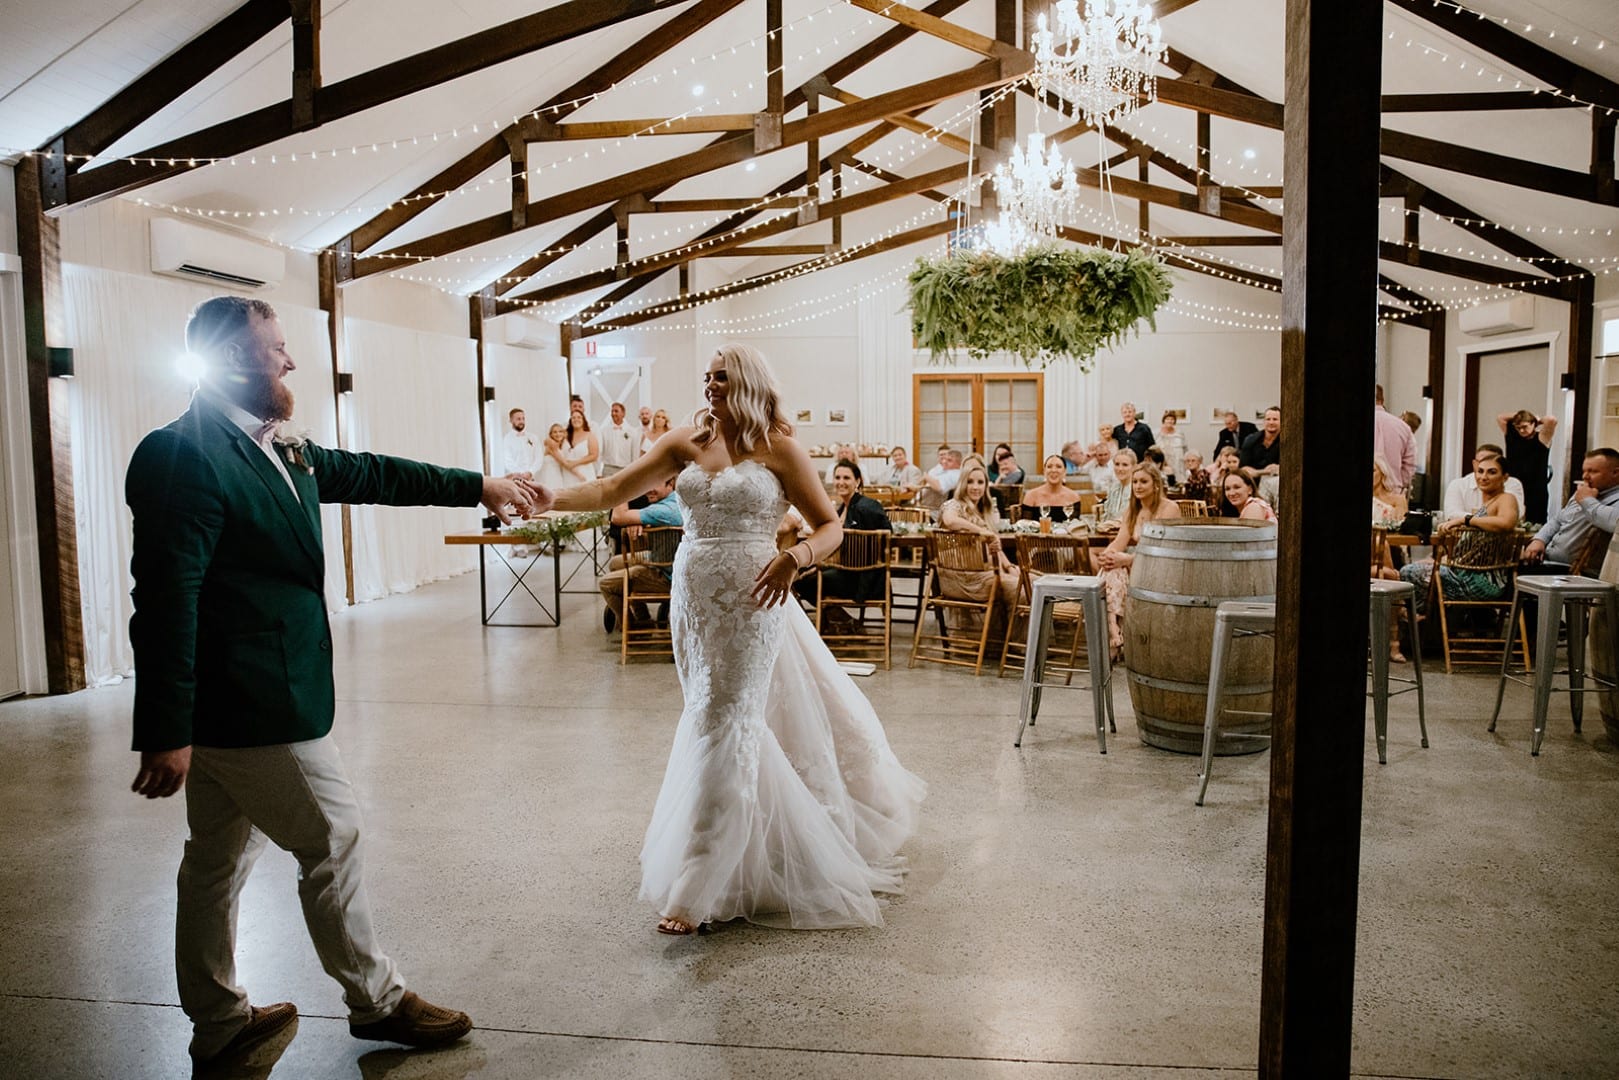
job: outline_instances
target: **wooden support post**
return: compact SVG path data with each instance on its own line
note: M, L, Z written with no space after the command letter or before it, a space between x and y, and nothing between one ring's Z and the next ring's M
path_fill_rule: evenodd
M820 197L820 176L821 168L818 138L806 139L806 199L811 202L818 202ZM808 116L815 116L819 111L819 92L813 85L808 88L806 95L806 110Z
M1198 210L1206 214L1219 215L1222 195L1220 186L1212 174L1212 119L1209 113L1200 111L1196 115L1197 171Z
M1368 637L1365 578L1337 571L1366 561L1371 528L1362 505L1370 482L1356 470L1371 457L1376 317L1382 0L1286 0L1284 168L1288 183L1283 235L1282 436L1280 537L1261 1003L1259 1075L1263 1080L1347 1077L1350 1060L1365 722L1364 668ZM1322 79L1313 78L1316 58L1322 59Z
M489 321L495 315L496 294L493 286L487 286L476 295L469 297L469 333L475 343L476 357L476 403L478 411L480 438L484 473L489 474L492 468L492 450L486 401L487 373L487 346L486 333Z
M629 276L630 242L630 213L621 207L615 207L615 280L622 280Z
M565 362L566 380L571 395L574 386L571 347L574 341L582 337L582 324L576 319L559 325L559 338L561 355Z
M45 215L40 158L19 161L14 172L22 281L27 394L30 422L36 520L39 548L48 688L51 693L68 693L85 688L84 636L78 570L72 464L69 381L50 377L50 347L65 346L66 317L60 259L58 221Z
M767 100L765 111L755 116L753 149L756 154L781 146L784 114L783 69L783 31L782 0L766 0L766 66Z
M1428 439L1429 445L1426 459L1428 480L1425 486L1424 501L1429 510L1440 510L1442 499L1442 464L1447 350L1446 345L1446 310L1439 309L1428 312L1424 317L1428 338L1428 391L1431 396ZM1470 462L1474 447L1463 447L1466 458Z
M1615 143L1616 117L1611 113L1592 111L1592 131L1591 170L1596 183L1598 200L1612 205L1619 202L1619 195L1616 191L1615 178Z
M325 250L318 256L319 304L326 316L327 332L331 362L336 447L340 449L350 449L341 377L348 367L345 320L339 274L340 254L335 250ZM356 604L351 507L346 503L339 506L346 597L350 606Z
M1138 230L1140 234L1138 239L1145 242L1150 233L1150 201L1146 199L1139 199L1138 204ZM1150 183L1150 159L1148 155L1143 154L1138 157L1138 179L1144 186Z
M1569 351L1567 369L1572 378L1575 398L1568 443L1570 457L1569 466L1565 471L1565 499L1573 481L1580 476L1580 467L1589 448L1590 403L1594 347L1594 277L1587 274L1571 283Z
M318 126L320 122L317 106L318 96L322 84L320 58L321 7L319 0L291 0L293 57L292 120L294 127L301 130Z
M511 177L510 188L512 229L526 229L528 198L527 139L520 131L510 130L505 135L509 150Z
M679 263L678 272L678 295L682 298L688 297L691 290L691 261ZM836 227L836 218L834 223Z
M832 197L834 201L841 199L843 195L843 165L839 163L833 166L832 173ZM832 250L841 249L843 238L842 223L843 215L833 216L831 224L832 240Z
M1404 207L1403 238L1408 249L1407 262L1414 263L1421 259L1420 240L1421 204L1427 189L1413 182L1407 185L1404 195Z

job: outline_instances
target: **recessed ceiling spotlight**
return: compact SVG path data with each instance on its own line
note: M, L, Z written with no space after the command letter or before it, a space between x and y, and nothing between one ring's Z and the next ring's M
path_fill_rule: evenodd
M691 90L692 96L701 96L705 93L705 88L703 84L695 84Z
M751 172L756 170L757 165L755 161L750 161L745 164L745 171Z
M1252 148L1247 148L1243 150L1243 157L1247 160L1254 160L1257 156L1256 151Z

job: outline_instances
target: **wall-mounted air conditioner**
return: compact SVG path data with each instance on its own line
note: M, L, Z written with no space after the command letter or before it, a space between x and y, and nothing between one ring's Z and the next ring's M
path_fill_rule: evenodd
M1458 315L1458 326L1462 332L1476 336L1489 336L1532 329L1535 324L1535 300L1533 296L1519 296L1511 299L1484 304L1461 310Z
M559 332L556 326L535 317L519 313L514 313L502 317L504 343L510 346L529 349L555 349L559 347Z
M246 290L273 288L284 278L286 269L285 251L232 233L171 218L153 218L150 223L150 259L152 272Z

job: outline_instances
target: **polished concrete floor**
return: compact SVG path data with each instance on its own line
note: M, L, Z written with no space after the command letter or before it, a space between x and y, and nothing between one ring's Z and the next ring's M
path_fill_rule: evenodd
M336 986L323 975L302 930L291 859L272 850L261 860L242 901L239 969L255 1001L295 1000L303 1014L295 1039L252 1060L239 1075L282 1078L779 1077L1011 1078L1238 1077L1255 1073L1268 754L1219 761L1206 808L1192 806L1196 761L1142 746L1121 688L1118 737L1098 756L1082 695L1054 696L1021 750L1012 748L1017 684L942 670L882 672L862 680L902 760L931 783L908 887L881 930L806 934L730 925L693 940L658 936L637 896L637 852L681 699L669 664L618 665L589 596L567 596L562 629L482 629L473 575L359 608L335 620L339 660L337 735L368 815L370 880L381 933L414 989L472 1014L480 1030L459 1047L418 1055L351 1040ZM1386 767L1367 749L1353 1068L1358 1075L1413 1077L1612 1077L1619 1069L1619 755L1594 717L1577 736L1560 701L1542 757L1528 755L1527 691L1515 691L1499 735L1484 731L1493 678L1431 676L1428 751L1418 746L1412 696L1397 702ZM152 804L130 795L129 683L67 697L0 704L9 753L0 811L0 1077L178 1077L189 1073L171 963L173 880L185 829L180 798Z

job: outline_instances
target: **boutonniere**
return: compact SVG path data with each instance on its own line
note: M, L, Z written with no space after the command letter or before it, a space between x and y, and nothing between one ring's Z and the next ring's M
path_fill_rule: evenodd
M279 448L289 465L302 469L307 475L313 475L314 469L305 459L304 451L309 441L309 432L305 430L294 433L278 433L274 440L274 445Z

